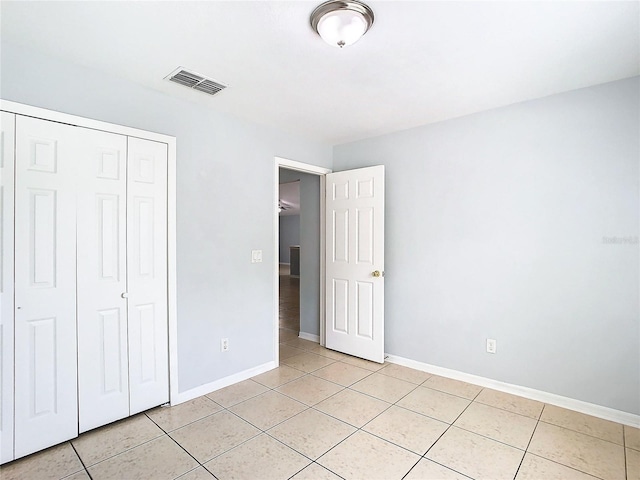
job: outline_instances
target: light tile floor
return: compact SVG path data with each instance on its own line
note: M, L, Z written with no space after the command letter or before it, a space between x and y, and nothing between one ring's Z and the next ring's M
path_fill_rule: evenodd
M0 470L2 480L25 479L172 479L193 480L214 479L389 479L513 479L520 480L567 479L640 480L640 430L556 407L392 364L376 365L335 352L298 338L293 331L281 329L281 367L175 407L161 407L84 434L78 438L3 466Z

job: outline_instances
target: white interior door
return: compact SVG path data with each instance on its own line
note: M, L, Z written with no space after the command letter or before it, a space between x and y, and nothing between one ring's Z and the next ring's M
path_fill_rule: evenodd
M14 458L13 451L13 401L14 335L13 331L14 321L14 290L13 279L14 257L14 232L13 228L14 202L14 150L15 114L0 112L0 212L1 218L0 229L0 351L2 355L2 360L0 364L0 463L6 463Z
M76 304L76 171L76 127L20 116L16 120L15 225L15 340L15 418L15 457L17 458L77 436L78 432L77 387Z
M80 158L77 168L78 202L77 238L78 304L78 372L79 428L80 433L125 417L129 415L129 389L127 343L127 302L123 295L126 291L126 194L127 136L86 129L78 129L81 133L77 147Z
M326 347L335 350L380 363L384 362L384 165L326 174L326 328Z
M127 206L128 309L130 400L130 415L169 401L168 366L167 267L167 144L129 137L127 177L128 193Z

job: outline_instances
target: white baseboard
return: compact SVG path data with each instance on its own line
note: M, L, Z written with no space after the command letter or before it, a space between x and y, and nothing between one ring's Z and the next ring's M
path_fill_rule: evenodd
M319 343L320 339L319 335L312 334L304 332L299 332L299 338L300 338L318 343Z
M418 370L474 384L507 393L569 409L608 420L638 428L640 424L640 416L626 412L566 397L551 393L499 381L421 362L390 354L386 354L386 361Z
M276 364L273 360L266 363L223 378L197 387L183 392L179 392L177 399L172 399L172 406L185 402L220 389L276 368Z

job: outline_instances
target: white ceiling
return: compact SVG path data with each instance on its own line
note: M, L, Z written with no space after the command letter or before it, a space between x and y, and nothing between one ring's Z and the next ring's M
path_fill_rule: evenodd
M73 2L1 2L2 39L76 63L105 71L167 94L318 141L336 144L444 120L543 96L633 76L640 74L640 2L598 2L564 1L527 2L369 1L376 17L372 29L358 43L342 50L326 45L309 27L309 15L320 1L263 1ZM163 79L180 65L230 86L213 98Z

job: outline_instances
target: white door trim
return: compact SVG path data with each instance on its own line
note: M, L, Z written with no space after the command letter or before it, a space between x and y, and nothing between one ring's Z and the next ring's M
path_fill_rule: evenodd
M170 403L179 403L178 378L177 306L176 301L177 297L176 254L176 138L165 134L156 133L55 111L1 99L0 100L0 111L39 118L46 120L62 123L156 141L167 144L168 148L167 215L167 231L168 303L169 365Z
M282 168L320 176L320 291L320 344L325 345L325 293L324 289L325 277L325 198L325 174L332 173L331 169L279 157L275 157L274 165L273 210L274 236L274 310L273 314L274 322L274 359L276 367L279 366L279 217L277 209L279 193L279 169Z

